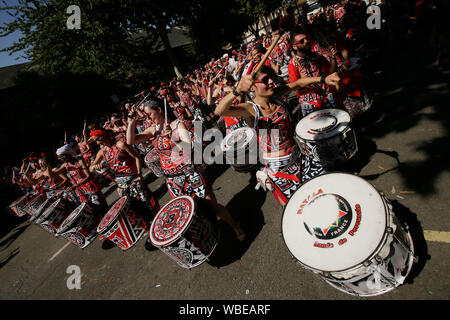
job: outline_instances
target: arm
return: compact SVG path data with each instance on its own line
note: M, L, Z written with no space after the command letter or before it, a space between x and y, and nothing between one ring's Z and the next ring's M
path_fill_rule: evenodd
M140 157L136 155L126 143L119 141L117 144L117 146L121 149L125 151L134 159L137 171L138 177L138 178L142 178L142 166L141 162Z
M94 170L102 168L101 167L101 162L103 158L103 151L101 148L97 153L95 159L92 163L89 168L89 170L91 173L95 171Z
M295 81L284 86L279 86L281 87L276 88L276 94L279 95L284 95L291 91L309 86L309 85L322 82L321 81L321 77L308 77L304 78L301 78ZM337 73L332 73L325 78L325 84L332 86L337 86L339 82L340 79Z
M148 128L141 133L140 134L136 134L135 130L136 126L136 119L132 119L128 122L128 126L126 134L127 144L132 145L134 145L139 144L151 139L154 135L153 128L151 127Z
M70 191L75 189L89 181L92 177L86 164L84 160L82 159L81 158L78 162L80 165L82 169L85 176L81 181L70 187Z

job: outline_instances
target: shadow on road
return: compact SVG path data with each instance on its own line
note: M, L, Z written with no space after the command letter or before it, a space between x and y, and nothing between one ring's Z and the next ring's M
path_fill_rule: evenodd
M20 227L16 230L15 230L13 234L8 237L4 240L0 242L0 247L1 251L5 250L29 227L29 224L27 224Z
M221 221L219 223L221 235L219 242L214 252L209 258L209 264L218 268L228 265L238 260L243 256L262 229L264 223L264 217L261 209L266 199L266 192L261 189L255 191L256 180L254 171L253 172L248 186L234 196L226 206L228 210L233 217L241 226L247 234L247 239L241 242L236 237L235 233L229 225Z
M10 254L6 258L0 261L0 270L3 267L7 264L16 256L20 253L20 250L17 248L10 252Z

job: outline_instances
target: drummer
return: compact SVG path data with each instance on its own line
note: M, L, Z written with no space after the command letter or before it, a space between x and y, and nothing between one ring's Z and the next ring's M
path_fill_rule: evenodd
M157 101L149 101L144 104L144 110L150 117L155 124L140 134L135 134L136 119L130 119L127 134L127 142L132 145L154 138L154 146L160 157L161 166L165 176L167 187L172 197L175 198L181 195L187 195L195 198L206 199L213 209L217 216L230 225L234 230L238 239L241 241L245 240L246 236L244 231L235 221L225 207L218 203L210 185L206 181L202 174L196 170L192 164L190 156L191 146L191 139L185 126L180 120L176 120L168 119L166 124L164 112ZM174 139L182 142L175 144ZM185 153L186 149L189 153Z
M336 63L334 59L336 52L330 52L331 65L326 58L316 53L311 50L310 38L307 33L296 29L292 34L291 41L293 55L288 65L289 77L289 82L292 83L299 79L323 77L333 73L336 69ZM300 109L298 115L299 120L308 114L323 108L335 107L334 98L325 82L313 82L309 85L298 89L297 94L300 105Z
M302 183L324 172L322 165L311 158L301 155L293 137L295 129L288 110L279 97L293 90L305 87L312 84L321 83L329 85L336 85L339 80L338 74L332 74L326 77L314 77L302 78L292 83L275 88L276 75L273 69L263 66L253 79L252 75L247 75L242 78L233 92L224 97L214 112L221 116L235 116L243 117L248 124L255 129L258 134L258 143L264 167L261 173L262 186L266 187L266 181L280 205L285 206L290 197ZM233 105L234 99L250 91L256 96L253 101Z
M62 172L64 179L63 185L69 185L66 190L71 193L73 190L81 202L85 202L94 207L100 209L106 209L107 205L106 200L99 186L89 171L87 164L82 157L77 157L76 154L69 145L65 145L55 151L59 160L63 162L59 168L54 171L58 174Z
M89 168L90 173L96 170L100 170L102 166L101 163L103 159L110 167L114 174L118 187L118 192L119 196L127 196L140 203L145 210L145 218L151 221L154 217L159 209L159 203L143 180L142 171L142 167L140 158L125 142L116 140L113 132L102 129L98 129L91 132L90 135L94 140L98 144L102 147L97 154L95 159Z

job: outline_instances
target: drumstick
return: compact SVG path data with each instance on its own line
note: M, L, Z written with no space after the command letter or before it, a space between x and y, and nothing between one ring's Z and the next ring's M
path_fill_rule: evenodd
M84 120L83 132L84 131L86 130L86 120Z
M141 100L135 108L138 109L142 103L146 101L147 97L152 93L150 92L143 98L145 99Z
M167 104L165 96L164 98L164 102L165 118L165 124L169 123L168 122L167 115Z
M64 131L64 142L66 143L67 142L66 135L66 131Z
M212 82L214 82L216 78L220 75L223 70L228 64L228 63L227 61L218 73L217 73L211 81Z
M294 28L295 22L295 18L291 15L288 14L281 18L280 22L279 23L280 32L276 36L271 45L267 50L265 54L258 65L253 72L253 76L256 75L261 68L264 64L271 53L277 44L281 37L281 31L288 32L289 32Z

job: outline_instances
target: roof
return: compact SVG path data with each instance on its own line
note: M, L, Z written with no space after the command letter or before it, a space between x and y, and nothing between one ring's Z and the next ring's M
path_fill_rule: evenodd
M23 64L19 64L0 68L0 90L3 89L10 88L8 87L12 87L16 84L14 84L15 78L19 71L25 68L25 66L29 63L21 63Z

